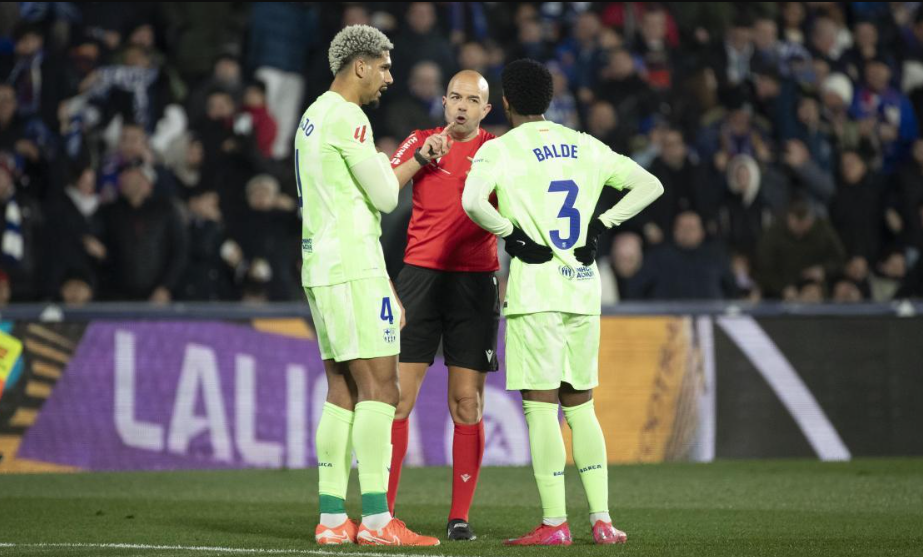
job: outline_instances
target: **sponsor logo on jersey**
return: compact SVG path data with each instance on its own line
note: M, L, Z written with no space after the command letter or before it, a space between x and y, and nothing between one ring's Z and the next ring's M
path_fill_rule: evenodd
M354 138L360 142L360 143L364 143L366 137L367 125L360 126L362 127L357 127L354 133Z
M418 142L416 134L413 134L409 139L405 141L395 153L391 161L392 165L397 165L401 163L401 160L405 152L412 146Z
M563 266L563 265L559 267L559 271L562 277L566 278L568 280L572 280L576 277L577 273L574 269L568 266Z
M303 239L302 242L302 248L303 252L308 253L313 253L313 239Z
M589 280L594 278L595 273L592 267L581 266L576 269L576 280Z
M597 465L593 465L579 469L579 473L583 473L595 470L603 469L603 466L598 464Z
M383 338L385 342L389 344L393 344L397 339L397 333L395 327L389 327L384 329Z

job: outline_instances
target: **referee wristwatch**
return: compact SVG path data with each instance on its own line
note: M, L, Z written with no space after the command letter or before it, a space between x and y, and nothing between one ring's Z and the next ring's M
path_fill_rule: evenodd
M422 155L421 148L417 148L414 152L414 159L422 166L427 166L432 161L427 159Z

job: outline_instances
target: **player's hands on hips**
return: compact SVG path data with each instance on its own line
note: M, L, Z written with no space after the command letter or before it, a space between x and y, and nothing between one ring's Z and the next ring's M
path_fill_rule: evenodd
M430 161L444 156L449 152L452 142L452 138L448 135L455 123L453 122L447 125L440 133L428 136L421 147L421 155Z
M538 264L545 263L551 260L553 256L551 248L537 243L530 238L520 229L514 226L512 233L505 237L505 250L511 256L519 259L525 263L532 264Z
M599 236L607 229L604 223L595 217L588 226L585 245L579 247L574 250L574 254L578 261L585 266L590 266L595 261L598 249L598 244Z

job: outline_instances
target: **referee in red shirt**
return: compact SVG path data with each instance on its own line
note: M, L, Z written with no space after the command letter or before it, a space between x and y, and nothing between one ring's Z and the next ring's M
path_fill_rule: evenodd
M415 131L402 143L391 161L401 187L413 182L413 207L403 268L397 279L397 293L405 308L407 323L402 332L399 370L401 397L392 427L393 454L387 498L392 514L408 440L408 416L413 408L428 367L432 365L441 339L448 372L448 405L454 423L452 504L446 534L449 540L472 540L476 538L468 523L468 514L474 494L484 449L484 428L482 423L486 372L498 371L497 339L500 310L498 284L495 273L499 268L496 237L473 223L463 210L461 198L471 161L481 144L496 137L480 128L480 123L490 110L487 82L478 72L467 70L454 75L443 98L447 126Z

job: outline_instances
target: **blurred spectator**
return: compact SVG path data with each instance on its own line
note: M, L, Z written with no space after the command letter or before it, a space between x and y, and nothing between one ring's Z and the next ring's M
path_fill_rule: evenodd
M867 140L863 141L858 124L850 118L849 112L854 96L853 86L848 77L841 73L835 73L828 76L822 83L820 89L822 103L821 116L831 132L831 138L836 148L841 150L862 148L866 156L874 156L875 148Z
M586 131L607 145L615 151L623 154L628 152L630 136L627 130L620 126L619 120L616 111L608 101L597 101L592 104L587 115L587 126Z
M655 7L647 9L641 19L640 31L633 49L640 57L644 67L645 80L654 90L665 90L672 86L673 75L672 50L668 42L668 15L666 11Z
M923 139L918 139L913 145L910 157L901 167L897 177L897 185L893 204L897 209L902 225L902 231L899 237L902 243L914 247L923 254L923 222L919 210L923 205Z
M244 263L248 268L247 279L264 285L270 300L277 301L291 300L299 294L295 279L295 264L298 251L297 235L300 231L296 210L295 201L281 193L278 181L269 175L257 175L247 183L246 190L248 208L233 225L232 236L242 250Z
M65 74L57 58L45 49L45 41L40 27L23 21L15 29L13 39L13 53L0 53L0 81L10 84L16 92L18 114L27 121L36 118L42 122L50 131L58 128L57 112L59 103L66 94L62 79Z
M101 166L99 179L100 185L99 194L103 203L108 203L114 200L118 194L117 190L122 170L133 165L144 165L149 167L155 172L155 194L163 196L170 196L176 193L172 177L163 166L155 162L155 157L149 143L149 137L142 126L135 124L124 124L121 128L121 132L116 150L105 158Z
M552 58L552 51L551 47L545 39L542 24L537 18L532 17L522 20L518 25L518 30L517 43L512 49L508 61L511 61L522 58L529 58L541 61L545 61ZM566 75L569 80L571 74L566 72Z
M900 288L895 294L895 298L903 299L910 298L923 298L923 257L919 257L915 266L907 275Z
M761 164L769 162L772 158L770 147L760 132L753 126L752 117L752 107L744 102L743 98L735 95L731 100L729 110L724 118L713 125L703 129L699 135L699 153L711 161L720 175L726 171L728 161L734 156L742 154L752 156Z
M565 75L557 64L549 64L549 68L552 74L554 87L554 96L551 104L548 110L545 114L546 119L573 129L580 129L579 115L577 101L571 93L569 89L569 84ZM588 119L592 123L593 121L592 116Z
M753 26L753 38L754 46L753 65L770 69L778 73L784 79L801 77L808 68L811 57L809 52L800 44L793 42L780 40L777 22L769 17L761 17L756 20Z
M265 84L266 105L279 127L272 148L272 155L278 159L285 158L291 151L294 134L301 112L304 83L303 73L307 65L308 58L318 45L319 27L314 5L310 3L276 2L260 2L252 4L248 41L248 66L255 71L255 76Z
M19 192L35 199L44 199L46 192L48 179L47 142L48 138L43 125L36 119L28 120L17 114L17 102L14 89L9 85L0 83L0 157L7 157L8 171L15 175L19 184Z
M5 307L11 302L11 293L10 280L8 274L0 268L0 307Z
M873 21L857 21L853 27L853 33L854 45L843 55L841 66L853 82L860 82L864 75L864 69L867 62L881 56L879 48L879 35L877 27ZM888 64L892 69L895 65L892 59Z
M816 218L811 202L801 196L791 202L785 220L770 227L760 240L757 251L758 275L761 287L767 297L793 300L797 298L799 281L806 280L822 283L828 277L840 272L844 263L845 253L840 241L831 225L825 220Z
M446 75L454 75L456 70L455 57L450 42L437 26L435 5L430 2L414 2L409 4L405 17L406 24L393 41L395 46L392 57L396 71L405 72L423 62L431 62ZM400 92L403 88L402 79L396 79L395 84ZM407 134L395 134L404 138Z
M579 100L586 102L596 82L596 70L602 65L603 55L599 45L599 39L602 27L599 16L591 12L584 12L579 15L573 25L572 36L561 43L556 50L555 56L567 76L573 90L577 91Z
M794 191L807 196L814 203L815 209L822 217L827 214L826 208L835 191L835 185L832 174L821 167L817 160L813 158L807 146L800 140L794 139L786 142L782 156L783 167ZM788 195L792 195L791 190Z
M728 31L724 41L720 43L713 55L713 60L712 64L721 89L733 88L744 84L750 77L751 63L754 53L752 30L749 20L743 17L738 17Z
M427 129L444 125L442 98L445 90L442 82L443 76L439 66L432 62L425 61L417 64L410 70L409 95L389 105L386 118L389 135L397 137L406 137L415 129Z
M747 155L738 155L729 162L726 174L727 190L718 212L718 225L719 233L731 250L745 258L749 268L753 264L758 242L764 231L772 221L771 211L763 196L761 189L761 173L756 160Z
M877 265L875 271L870 275L871 295L872 301L879 302L886 302L893 299L907 278L907 266L906 257L903 251L895 246L887 250Z
M201 183L205 157L203 143L191 132L187 132L171 144L164 156L165 167L172 173L173 180L176 185L176 193L179 198L184 200L188 199Z
M824 283L810 279L804 279L798 283L796 301L803 304L814 304L823 303L825 299L825 292Z
M36 202L28 197L17 194L17 180L18 176L13 160L7 155L0 153L0 269L6 272L8 278L13 301L34 301L39 293L38 277L37 273L40 253L39 235L42 223L42 215Z
M230 94L220 89L210 92L206 104L206 117L193 132L201 142L204 158L201 183L217 191L221 200L222 211L230 221L237 220L246 205L245 184L259 169L259 155L251 133L252 128L239 120L235 102Z
M840 67L838 61L842 54L841 46L838 42L839 28L838 24L832 19L828 17L819 17L813 21L811 32L811 42L809 47L815 60L823 61L829 68Z
M719 300L736 296L735 283L724 254L716 245L705 243L705 233L700 216L690 210L677 215L673 232L673 242L653 250L644 258L644 264L630 292L642 299L675 300Z
M599 79L594 91L595 97L613 105L619 118L620 125L629 133L635 133L640 129L642 120L654 111L655 101L651 88L638 74L631 53L624 49L619 49L609 53L609 62L600 71Z
M783 2L780 11L782 19L782 33L783 39L787 42L801 45L805 45L806 41L805 36L805 29L807 16L805 4L801 2Z
M80 271L71 271L64 276L57 293L57 298L66 305L75 307L84 305L93 301L94 295L93 281L90 276Z
M211 71L216 60L224 53L239 54L243 37L241 32L243 25L242 4L229 2L195 3L187 2L168 3L166 9L168 22L166 32L171 38L171 50L174 62L184 82L190 87L194 87Z
M679 214L686 211L694 211L704 219L706 226L716 232L716 208L720 198L719 188L706 178L700 164L690 156L682 134L679 130L671 129L664 132L660 156L652 162L649 170L664 184L664 194L648 207L640 217L645 223L645 227L655 226L659 230L653 234L662 237L665 231L669 231ZM647 233L648 241L652 241L651 233Z
M201 301L231 300L236 298L235 288L236 272L242 270L243 253L239 245L227 237L219 203L218 194L213 190L198 191L189 199L188 250L189 255L184 275L180 282L177 297L182 300Z
M617 235L613 242L610 257L610 263L615 277L618 300L632 300L636 289L633 283L641 270L643 263L642 241L639 235L630 232Z
M923 59L923 11L918 8L914 20L902 26L901 31L901 37L903 41L904 55L906 58L919 60Z
M469 42L462 45L459 50L458 61L459 70L472 70L478 72L487 80L489 88L488 103L495 107L482 122L482 125L506 124L506 119L502 109L502 89L499 77L501 68L492 66L488 51L483 44L475 42ZM573 111L577 110L576 103L565 82L559 98L557 88L552 105L552 111L556 103L566 105L573 103ZM553 72L558 68L550 66Z
M273 154L273 146L278 130L276 122L267 109L266 100L266 87L264 83L258 80L249 83L245 88L242 105L242 112L250 117L257 148L264 157L271 158Z
M795 137L808 149L811 159L823 173L829 174L833 172L834 160L833 142L821 119L821 109L820 104L816 98L812 96L805 95L799 100L797 108L797 123L795 127Z
M911 143L919 137L918 124L910 101L904 94L891 86L891 70L885 61L879 57L865 62L865 82L855 96L851 110L852 117L873 123L874 134L882 144L883 154L882 171L887 175L891 175L908 155Z
M153 195L155 176L151 167L141 165L129 167L119 174L120 198L101 210L106 251L104 284L110 299L137 301L148 300L158 303L170 302L182 275L187 259L187 239L181 215L170 199Z
M129 45L124 52L121 64L102 66L90 74L80 87L80 91L89 101L103 109L105 123L118 114L124 122L131 122L140 126L148 133L152 133L158 121L163 117L166 107L173 99L168 79L154 63L150 52L139 46Z
M90 285L97 285L99 265L106 259L107 250L101 239L101 224L97 215L100 201L96 186L96 173L87 160L80 164L74 164L63 192L53 196L48 205L48 222L44 241L45 247L43 265L48 296L59 292L60 286L68 273L77 273Z
M880 251L884 226L884 185L878 175L869 170L866 163L856 151L846 151L841 155L840 176L836 194L831 202L830 209L830 219L842 242L848 257L861 257L868 263L876 261Z
M186 109L189 122L194 126L198 125L205 117L207 99L210 93L217 90L222 90L230 93L233 98L240 98L243 93L243 85L242 72L239 61L233 56L226 54L219 57L214 64L211 75L207 78L202 80L192 91L186 99Z
M864 297L860 288L855 282L846 277L841 277L833 282L832 296L832 300L837 303L857 303L863 301Z

